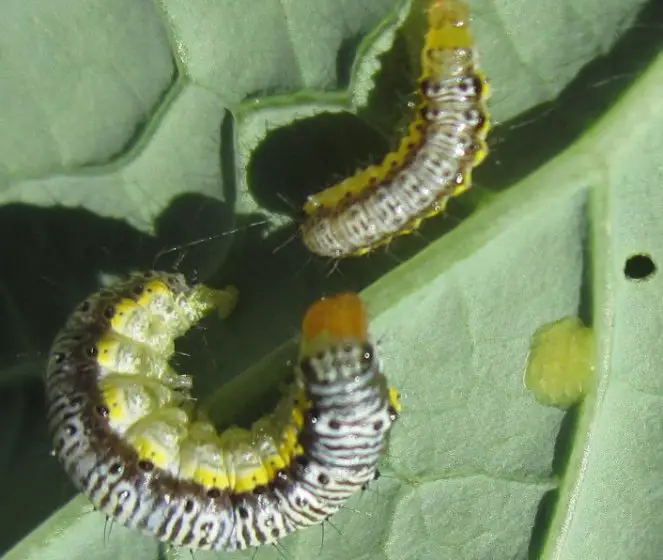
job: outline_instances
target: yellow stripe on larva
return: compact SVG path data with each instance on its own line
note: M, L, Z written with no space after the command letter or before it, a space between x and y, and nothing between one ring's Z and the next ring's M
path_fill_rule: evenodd
M227 490L230 486L230 482L227 469L224 462L224 457L218 435L211 424L204 422L196 422L189 428L187 438L183 441L180 453L181 462L180 474L183 478L191 480L206 488L217 488Z
M177 393L161 382L141 375L137 376L130 376L115 374L110 374L102 379L99 383L99 387L103 402L107 407L109 420L119 433L123 433L140 419L165 406L180 403L183 395Z
M140 419L127 429L124 435L127 441L136 452L140 461L148 461L156 467L174 475L178 474L181 468L181 458L179 452L181 444L185 439L188 433L187 426L189 418L186 412L179 408L173 407L165 407L154 411Z
M174 412L172 406L181 404L187 399L191 381L189 377L176 374L167 362L174 351L173 337L214 308L222 316L227 316L236 302L236 289L214 290L199 284L187 296L179 296L158 278L143 284L139 297L119 299L108 312L110 330L96 343L96 358L104 373L99 387L110 426L119 433L124 433L141 460L150 461L156 466L189 479L205 487L238 492L249 492L268 483L278 471L288 466L297 452L301 452L297 439L306 404L303 391L296 391L283 418L268 416L260 420L249 430L233 426L218 436L213 426L204 420L189 425L188 416L182 411ZM180 447L176 460L172 452Z
M471 184L471 170L485 159L488 151L485 139L489 129L489 120L486 105L489 91L485 78L477 69L469 27L468 6L460 0L435 0L428 10L428 28L421 57L420 101L407 133L394 152L387 155L381 164L369 166L337 184L309 197L304 207L307 217L301 228L303 243L315 254L334 258L359 256L388 243L396 236L408 234L418 228L422 221L441 212L449 199L467 190Z

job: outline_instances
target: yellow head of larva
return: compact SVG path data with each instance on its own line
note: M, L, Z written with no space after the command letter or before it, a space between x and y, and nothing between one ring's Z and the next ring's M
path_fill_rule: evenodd
M459 0L435 0L428 10L428 30L425 40L424 57L427 49L450 49L465 48L469 49L473 47L473 42L468 29L469 17L469 8L465 1Z

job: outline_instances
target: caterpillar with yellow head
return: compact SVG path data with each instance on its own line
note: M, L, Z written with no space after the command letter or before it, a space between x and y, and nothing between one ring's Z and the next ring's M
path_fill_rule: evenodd
M380 246L390 243L394 237L410 233L418 228L423 220L442 212L450 198L465 192L471 186L471 171L485 159L488 151L486 139L490 124L486 107L489 90L485 77L478 71L472 38L469 32L469 10L464 0L434 0L428 11L428 28L421 57L420 101L407 133L395 151L387 155L381 164L369 166L341 182L309 198L304 207L306 218L301 227L302 240L309 250L321 256L339 258L363 255Z
M196 416L190 392L192 379L174 371L168 363L174 352L174 341L213 310L225 317L236 304L236 289L215 290L200 284L190 287L181 275L147 271L89 297L74 311L52 345L46 376L47 415L55 453L78 490L86 494L95 508L126 527L137 529L170 544L194 549L233 551L273 543L300 528L320 523L338 510L349 497L375 478L377 466L399 408L396 392L388 388L373 346L368 340L366 311L358 295L347 293L316 301L305 314L295 388L271 414L257 421L250 429L230 428L219 435L212 424Z

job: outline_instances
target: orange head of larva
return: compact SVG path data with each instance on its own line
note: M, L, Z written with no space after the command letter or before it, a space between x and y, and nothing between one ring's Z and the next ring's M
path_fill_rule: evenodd
M343 341L365 342L368 336L368 317L364 304L358 295L354 293L342 293L336 295L320 299L309 307L304 317L302 325L302 354L313 354L322 347Z

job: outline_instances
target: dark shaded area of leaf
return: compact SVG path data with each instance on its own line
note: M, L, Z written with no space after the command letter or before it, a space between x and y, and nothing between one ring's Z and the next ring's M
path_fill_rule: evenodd
M234 219L230 204L198 194L187 194L179 197L164 210L155 223L157 235L153 243L159 250L152 253L148 252L144 255L145 266L161 270L177 270L185 274L187 278L204 281L212 276L224 258L232 242L232 233L228 232L227 224L232 223Z
M53 338L74 306L89 293L98 288L98 271L119 275L156 266L169 270L176 265L189 276L200 273L205 264L217 260L223 240L165 254L155 262L155 256L168 247L210 235L216 224L227 223L228 209L224 203L200 195L190 194L178 198L157 218L155 238L141 233L122 220L102 218L86 210L57 207L45 209L22 204L12 204L0 208L0 258L3 268L0 284L3 313L0 317L0 362L3 372L19 368L21 373L9 378L0 377L0 402L3 425L11 427L4 431L0 446L11 460L2 462L3 478L17 482L6 486L3 499L0 539L0 551L8 548L74 494L60 466L49 455L50 449L45 422L42 376L48 350Z
M2 278L3 288L12 300L8 303L13 311L2 329L9 334L0 340L0 355L5 357L17 351L45 350L65 317L81 297L98 287L96 274L101 270L120 273L149 262L147 255L155 255L157 248L155 242L119 220L106 220L83 209L53 208L41 208L20 204L11 204L0 209L0 260L10 266L4 267ZM22 330L16 326L30 321L29 340L21 339Z
M475 182L482 187L495 191L505 190L566 149L608 110L650 64L663 47L663 2L652 0L642 11L634 25L623 35L610 52L587 65L556 99L536 107L514 119L497 127L490 135L491 157L475 172Z
M574 406L564 415L556 440L552 468L555 477L559 480L563 480L566 468L573 449L579 417L579 406ZM559 497L559 487L546 493L540 503L534 523L529 548L529 559L534 560L539 558L545 544L547 533L555 512Z
M560 426L560 429L555 444L555 452L553 458L552 469L554 474L561 479L564 476L572 450L573 446L579 419L579 408L576 406L568 410Z
M98 288L98 271L117 274L154 267L172 269L178 259L176 252L158 259L154 257L167 248L211 235L210 224L222 223L229 212L225 205L216 200L196 194L188 194L177 199L163 213L156 222L157 237L147 236L120 220L102 218L84 209L41 208L20 204L7 205L0 209L0 261L9 265L3 268L2 285L4 293L9 294L11 311L2 330L10 335L0 340L0 356L46 348L65 317L82 297ZM179 268L191 275L201 267L220 248L213 243L204 243L188 249L185 261ZM31 330L28 340L22 337L25 329L14 327L29 321ZM17 232L21 240L17 244Z
M45 405L42 380L38 378L31 378L19 386L3 386L0 395L1 418L4 426L1 447L4 456L9 458L1 464L3 480L12 481L3 487L3 507L0 513L0 552L4 552L64 503L77 494L65 472L50 454L51 447L45 424ZM23 404L18 411L11 411L18 401Z
M578 316L583 323L587 326L594 325L595 318L594 299L593 287L595 283L594 275L595 271L591 268L595 260L592 254L592 246L591 233L588 229L585 233L583 243L583 263L582 280ZM589 213L590 210L588 206L585 212Z
M163 543L159 543L157 560L167 560L171 557L169 552L170 548L167 544Z
M554 513L555 506L558 499L558 490L552 490L545 493L539 504L535 518L533 531L528 550L528 560L538 560L545 544L546 530L548 524Z
M409 103L413 105L419 102L418 92L420 71L419 66L413 64L407 42L404 36L404 27L400 27L396 34L391 48L379 57L380 69L374 79L375 84L368 97L368 102L365 107L361 107L357 113L358 118L369 123L389 139L389 147L377 155L373 162L377 163L382 160L387 151L396 147L400 139L407 131L407 127L412 117L411 111L406 109Z
M340 89L347 89L351 82L352 76L352 68L357 56L357 51L365 36L364 34L357 34L343 39L338 50L336 61L336 69L338 85Z
M295 218L300 216L300 210L309 195L316 193L354 173L357 161L370 162L376 153L385 153L388 149L385 139L376 130L369 127L355 116L349 113L335 114L328 113L307 119L303 119L270 133L253 153L247 173L252 194L260 206L271 211L293 214ZM288 207L284 199L293 206Z
M220 131L219 154L219 160L223 189L223 198L231 208L235 207L237 195L236 158L236 153L234 148L235 128L235 120L231 111L226 110L222 122Z

